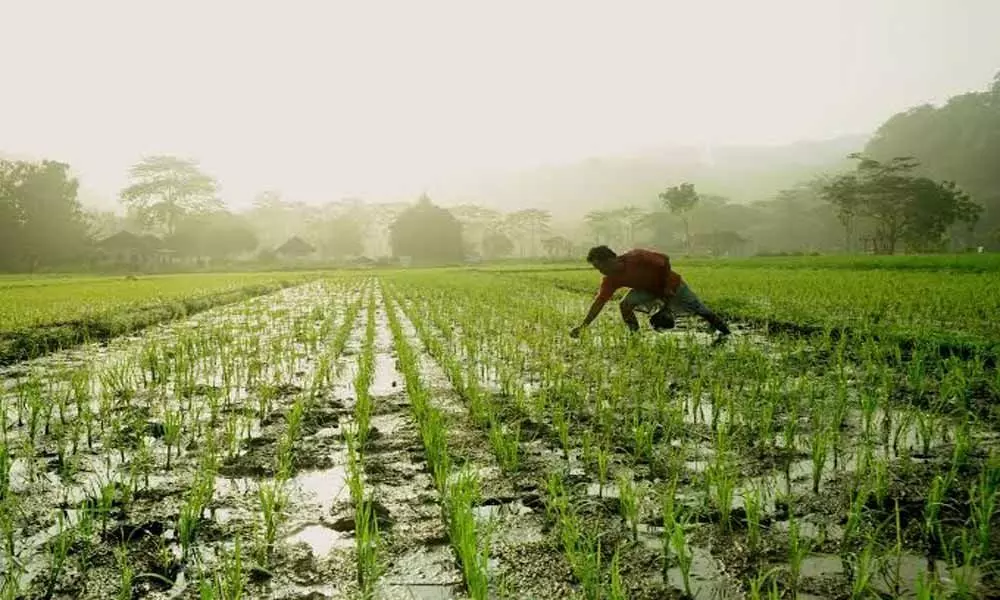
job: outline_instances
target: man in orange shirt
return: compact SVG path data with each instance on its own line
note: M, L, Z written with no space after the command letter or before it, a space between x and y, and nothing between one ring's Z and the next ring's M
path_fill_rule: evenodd
M697 314L710 323L719 334L720 341L730 334L728 326L721 318L705 306L694 293L671 268L669 258L661 253L639 249L629 251L619 256L606 246L596 246L589 251L587 261L604 275L599 292L582 324L571 331L571 337L578 337L581 331L596 318L618 288L627 287L632 289L620 303L621 314L627 326L634 332L640 328L635 314L636 310L651 314L650 321L655 330L671 329L674 325L672 312Z

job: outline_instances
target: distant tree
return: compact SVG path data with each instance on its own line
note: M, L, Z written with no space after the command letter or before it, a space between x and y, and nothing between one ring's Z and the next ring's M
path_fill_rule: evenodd
M345 214L333 218L327 223L323 246L327 253L335 257L358 256L364 254L363 225L354 215Z
M554 236L542 240L542 244L546 252L550 258L565 258L571 256L573 249L573 243L567 238L560 236Z
M915 176L914 172L919 163L911 157L896 157L883 163L861 154L855 153L850 156L857 161L856 172L828 179L820 186L820 195L836 207L842 224L860 214L870 218L874 224L874 239L877 252L895 254L899 241L905 241L910 248L916 250L934 249L941 246L945 232L956 222L975 224L982 209L952 182L936 182L928 178Z
M984 239L992 229L1000 227L1000 116L1000 74L982 91L956 95L940 106L925 105L912 108L892 116L873 135L864 150L866 156L884 163L897 156L914 156L920 163L913 173L937 181L952 181L983 206L982 217L978 222L978 232Z
M536 256L536 242L540 235L548 231L552 215L549 211L538 209L526 209L506 215L506 227L508 232L518 238L527 238L528 256Z
M369 218L365 232L365 236L368 240L371 247L371 252L376 256L386 256L391 253L391 226L398 216L410 206L405 203L395 202L373 204L368 206Z
M965 223L971 228L978 220L982 210L980 205L972 201L968 194L958 188L954 182L937 182L925 177L918 177L911 182L908 190L909 198L904 211L904 224L902 238L910 249L921 251L941 250L945 242L944 237L952 224L958 222Z
M179 255L195 258L207 257L215 259L227 258L256 250L259 244L258 238L250 225L244 217L225 211L218 211L211 213L201 213L184 216L176 225L174 233L166 237L165 243Z
M222 206L217 197L217 185L214 179L202 172L196 161L170 156L151 156L143 159L130 169L131 184L121 192L122 202L139 216L147 226L162 226L168 235L172 235L179 221L186 215L217 210Z
M429 263L443 263L459 261L464 258L461 223L447 210L433 204L428 196L423 195L415 204L402 212L390 226L390 239L393 255L397 257L407 256L418 262Z
M624 233L622 242L626 246L630 247L635 246L636 232L642 225L647 215L645 211L633 205L627 205L611 212L612 217L617 221L620 229Z
M70 176L68 164L53 161L33 162L0 160L0 256L0 263L5 263L6 268L35 270L39 267L71 262L80 258L88 243L87 222L77 197L78 181Z
M584 218L588 229L592 236L592 238L596 244L608 244L612 243L612 238L618 227L618 220L613 211L591 211L586 214Z
M303 233L303 221L297 210L295 205L284 200L280 192L276 190L265 190L254 197L251 208L245 214L248 222L255 232L261 244L268 247L274 247L295 235Z
M501 232L496 230L486 234L483 240L483 253L486 258L495 259L508 257L514 250L514 245L508 236Z
M844 230L845 249L849 252L854 251L854 241L856 237L856 223L862 209L862 198L860 181L854 173L847 173L829 177L824 177L819 180L818 187L820 197L835 207L837 218Z
M473 204L464 204L448 209L462 223L463 235L471 248L478 252L485 252L483 246L489 231L500 226L503 220L501 215L498 211Z
M673 214L680 217L684 225L685 231L685 239L688 252L691 251L692 244L689 219L687 215L689 211L695 207L699 200L699 196L695 189L694 185L689 183L683 183L678 186L674 186L659 194L659 197L664 206Z

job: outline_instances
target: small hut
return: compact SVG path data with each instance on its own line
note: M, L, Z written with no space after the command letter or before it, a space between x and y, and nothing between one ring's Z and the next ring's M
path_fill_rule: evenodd
M300 258L311 255L316 251L314 247L297 236L293 236L275 250L275 255L282 258Z

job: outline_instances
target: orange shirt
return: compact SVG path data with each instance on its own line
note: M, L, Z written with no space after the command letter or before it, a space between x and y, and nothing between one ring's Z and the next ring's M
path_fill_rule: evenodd
M604 302L610 300L616 290L622 287L626 287L660 296L674 294L681 283L681 277L671 269L669 257L664 254L652 251L639 249L634 249L616 257L624 267L620 272L603 278L597 299Z

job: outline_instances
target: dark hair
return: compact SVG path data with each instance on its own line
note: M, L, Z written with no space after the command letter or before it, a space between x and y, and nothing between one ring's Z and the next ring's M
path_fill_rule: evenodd
M591 247L587 255L587 261L591 263L612 259L618 255L606 245Z

